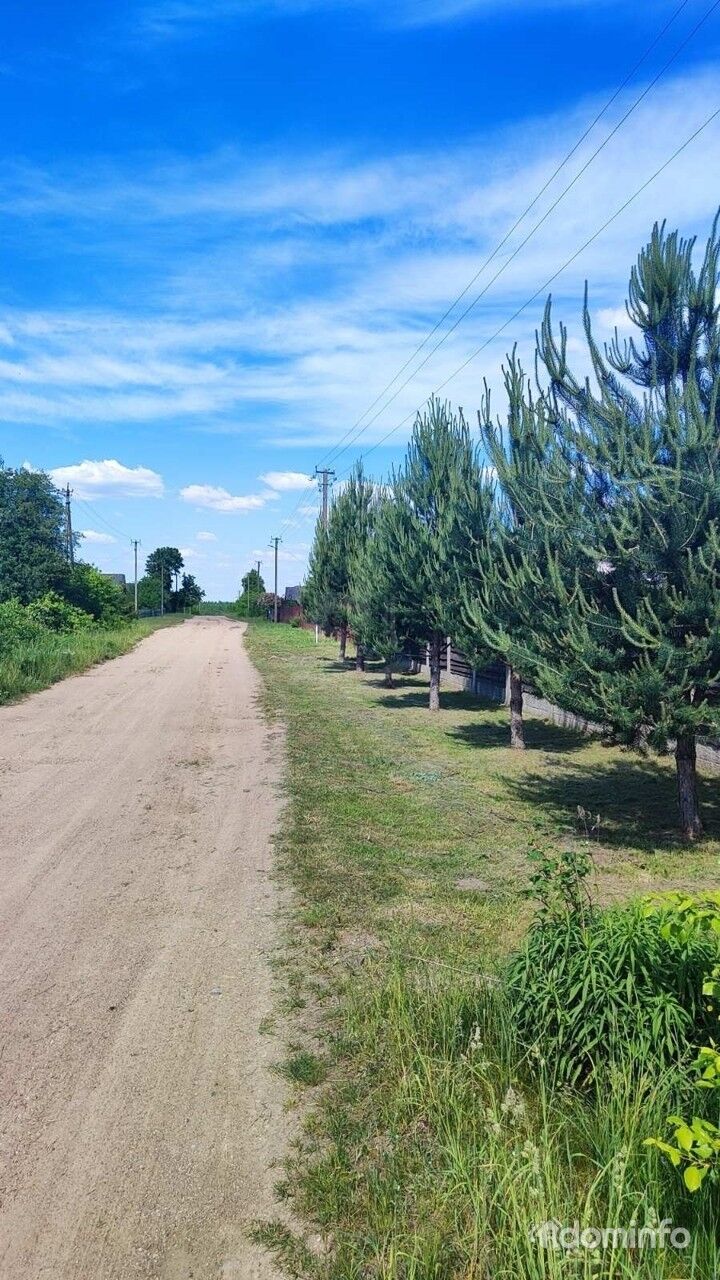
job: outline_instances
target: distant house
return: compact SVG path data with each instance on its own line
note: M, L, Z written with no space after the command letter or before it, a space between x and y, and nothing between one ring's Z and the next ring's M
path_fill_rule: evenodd
M284 598L286 602L300 603L301 597L301 593L302 587L300 585L287 587L286 586Z
M127 587L126 575L121 573L104 573L103 576L105 576L116 583L125 590Z

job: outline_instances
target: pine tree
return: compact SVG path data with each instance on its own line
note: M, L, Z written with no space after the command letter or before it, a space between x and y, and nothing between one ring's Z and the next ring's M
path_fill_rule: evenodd
M352 581L355 566L361 556L371 528L374 486L364 478L362 464L358 462L345 486L332 503L326 530L319 520L309 561L308 575L303 592L303 606L309 617L323 627L327 635L336 630L339 634L340 660L345 661L349 618L352 605ZM355 664L361 669L364 661L361 639Z
M383 522L381 547L389 591L408 638L428 644L430 679L429 708L439 710L441 654L448 635L455 629L458 619L458 579L468 551L463 529L462 510L468 494L476 490L480 473L475 451L464 417L453 413L449 405L433 398L427 410L416 418L403 469L392 476L392 497Z
M390 501L382 497L377 504L371 530L364 547L354 564L350 625L364 648L372 652L385 662L385 684L392 688L393 663L402 650L405 634L397 603L393 596L392 575L387 572L387 562L384 548L385 522L388 518Z
M513 749L524 749L523 698L523 671L533 664L518 654L517 641L526 626L527 598L517 594L514 570L521 565L530 544L525 518L517 495L536 483L537 475L545 463L545 446L549 435L543 431L519 361L514 350L503 371L508 403L507 427L503 428L493 420L489 390L486 384L478 419L482 442L488 461L472 501L465 502L470 566L459 586L463 602L459 636L460 645L476 666L499 657L507 663L507 701L510 712L510 744ZM539 547L534 547L534 562L537 569Z
M317 524L308 563L308 571L302 591L302 604L305 615L319 625L327 636L340 628L343 622L339 596L334 588L328 531L320 519ZM341 642L341 659L345 656L344 646Z
M554 333L549 302L539 342L540 355L551 381L542 410L551 418L555 439L550 470L525 497L525 512L549 552L543 587L553 598L555 628L539 623L529 637L544 692L611 725L627 741L644 739L661 748L674 739L681 827L688 840L702 834L696 775L696 736L717 733L720 723L720 350L719 243L716 220L698 272L693 265L694 243L656 226L631 275L627 310L639 333L627 344L616 339L601 351L593 335L586 292L584 323L594 380L577 378L569 367L566 329ZM532 591L533 567L529 553L516 583ZM564 515L575 509L579 519L573 536Z

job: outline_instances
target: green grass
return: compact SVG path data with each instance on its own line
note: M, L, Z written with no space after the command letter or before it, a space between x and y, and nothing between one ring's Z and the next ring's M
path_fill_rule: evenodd
M142 639L160 627L177 624L183 620L179 617L167 617L162 619L140 619L115 628L86 630L66 633L49 632L41 640L24 646L3 657L0 663L0 705L11 702L45 688L67 676L81 672L97 663L119 656L129 651Z
M505 710L448 690L440 715L427 713L425 680L410 677L388 692L377 669L360 676L337 662L335 646L294 629L254 623L247 637L250 652L265 678L267 711L286 721L290 803L279 845L280 864L297 890L284 967L285 1005L311 1062L320 1059L327 1074L288 1168L284 1192L324 1247L308 1248L299 1235L271 1223L258 1233L295 1274L346 1280L386 1277L390 1280L521 1280L525 1276L689 1277L710 1280L720 1263L713 1237L712 1191L691 1198L641 1139L663 1131L664 1117L680 1102L671 1076L637 1072L634 1079L609 1068L592 1101L551 1090L541 1069L534 1085L517 1048L505 997L497 979L498 966L520 940L528 923L526 851L531 840L565 846L579 839L575 826L578 804L602 816L601 839L594 845L596 897L609 903L657 888L717 886L720 822L718 779L702 780L708 838L690 850L676 836L674 780L670 762L636 757L535 719L528 722L528 752L510 752ZM652 1209L693 1231L693 1246L685 1252L604 1252L600 1263L539 1250L528 1240L528 1228L549 1218L595 1226L624 1226Z

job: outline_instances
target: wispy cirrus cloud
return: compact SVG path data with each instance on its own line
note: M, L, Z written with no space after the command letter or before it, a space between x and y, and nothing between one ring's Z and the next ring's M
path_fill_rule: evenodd
M596 102L579 104L574 114L525 121L521 127L448 150L379 155L368 159L340 153L268 158L227 151L193 161L150 160L120 169L86 165L82 173L26 174L5 197L6 226L25 228L29 209L52 243L79 240L92 269L110 260L124 272L123 307L114 296L91 310L5 310L0 317L0 421L61 426L74 423L150 424L173 420L198 430L245 434L281 447L332 442L363 414L364 442L372 442L407 415L484 343L483 355L447 388L471 412L484 374L497 384L499 363L514 340L529 357L542 298L493 338L504 323L703 119L720 94L720 69L710 65L690 79L667 80L643 105L516 256L512 252L549 207L561 184L555 185L472 287L462 306L487 287L479 303L420 369L441 334L412 356L453 297L464 289L597 108ZM713 176L720 164L720 125L714 124L553 285L559 307L577 330L584 278L589 277L601 337L622 304L630 265L658 216L701 236L709 225L717 198ZM365 411L406 362L418 371L406 388L394 381L387 412ZM562 177L568 182L604 135L597 130ZM618 119L629 98L615 104Z
M215 25L285 17L296 17L315 12L348 14L354 12L367 15L370 20L382 26L416 27L438 25L510 10L557 9L588 9L605 7L621 0L205 0L153 0L140 6L138 18L139 28L149 36L158 39L180 38Z

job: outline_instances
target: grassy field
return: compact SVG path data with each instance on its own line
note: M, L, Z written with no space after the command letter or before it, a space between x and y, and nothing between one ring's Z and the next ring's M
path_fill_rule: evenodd
M50 632L40 641L26 645L5 656L0 663L0 705L14 701L46 687L68 676L85 670L95 664L118 656L130 650L139 641L159 627L177 624L182 621L181 617L142 619L114 628L58 633Z
M661 1131L673 1091L665 1078L606 1079L591 1101L527 1090L496 976L497 964L521 939L529 919L527 849L532 840L552 848L578 841L577 805L601 815L601 838L593 844L596 895L602 902L623 899L655 888L717 886L720 823L718 778L702 780L708 838L693 849L677 839L673 771L668 761L641 759L536 720L529 721L525 754L509 751L505 710L447 690L440 715L427 713L425 681L415 676L386 691L379 670L360 675L337 661L335 646L299 630L256 623L248 634L249 651L265 678L267 711L286 722L290 801L279 849L282 867L297 891L283 970L284 1010L295 1028L284 1071L314 1102L282 1187L299 1218L310 1224L305 1238L276 1225L260 1231L292 1273L344 1280L386 1276L392 1280L519 1280L523 1277L712 1277L720 1261L714 1238L712 1202L704 1191L691 1200L641 1139ZM693 1243L687 1250L642 1255L623 1249L578 1259L540 1250L528 1238L529 1228L551 1218L570 1224L620 1225L656 1212L688 1226Z

